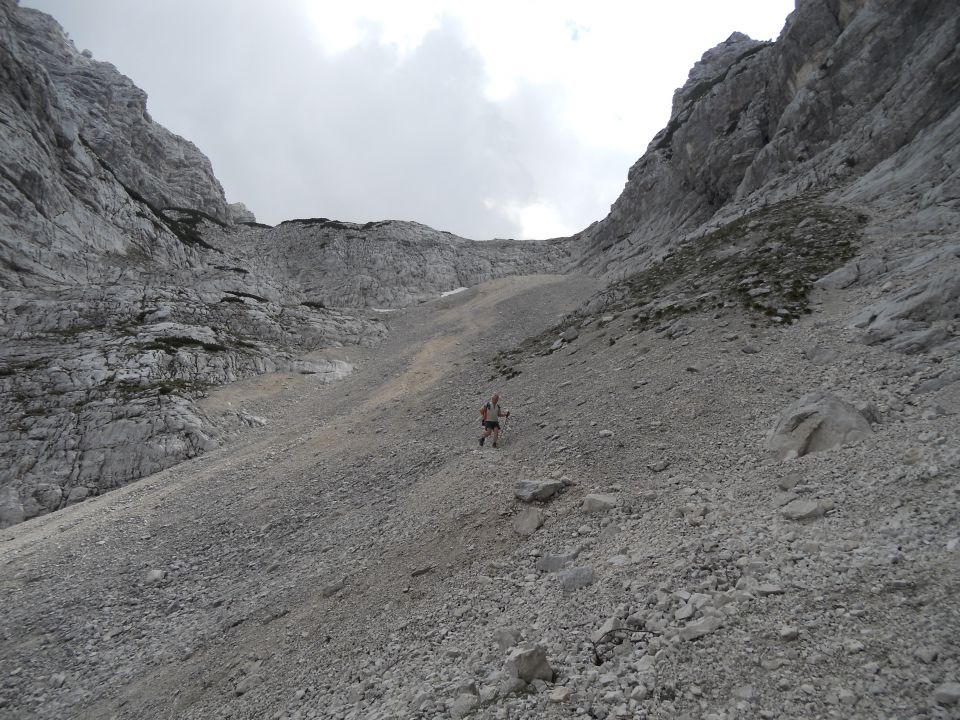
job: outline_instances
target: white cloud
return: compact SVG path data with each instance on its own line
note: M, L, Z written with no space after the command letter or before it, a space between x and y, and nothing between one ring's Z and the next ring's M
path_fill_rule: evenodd
M278 0L267 5L257 0L166 0L162 3L132 3L120 0L23 0L58 17L80 47L116 65L149 93L149 108L155 119L195 142L209 156L230 200L242 200L266 223L309 215L351 220L413 219L470 237L537 237L573 232L604 216L624 185L628 169L668 118L672 95L701 54L737 29L762 39L776 36L794 0L677 0L672 3L623 2L619 0L487 0L483 3L421 0L399 3L386 0Z

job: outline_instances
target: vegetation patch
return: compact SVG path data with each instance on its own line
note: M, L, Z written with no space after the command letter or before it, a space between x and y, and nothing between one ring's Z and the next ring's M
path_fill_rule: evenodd
M809 298L814 282L851 259L855 254L866 217L849 209L817 203L809 197L802 196L757 210L681 245L650 266L612 285L604 292L608 299L600 313L590 314L579 311L540 335L526 339L516 348L501 353L494 359L495 375L509 379L520 373L516 366L526 355L547 354L562 331L604 314L630 314L634 331L663 328L681 316L739 306L762 322L787 325L810 313Z
M300 304L312 309L319 310L326 308L325 304L321 301L305 301Z

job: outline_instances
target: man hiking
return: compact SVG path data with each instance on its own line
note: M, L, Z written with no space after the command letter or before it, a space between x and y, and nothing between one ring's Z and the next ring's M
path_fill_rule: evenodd
M482 425L485 431L479 440L479 444L482 448L486 439L492 432L494 436L493 443L493 447L496 448L500 433L499 417L509 417L509 411L504 412L499 404L500 395L496 392L490 400L481 408Z

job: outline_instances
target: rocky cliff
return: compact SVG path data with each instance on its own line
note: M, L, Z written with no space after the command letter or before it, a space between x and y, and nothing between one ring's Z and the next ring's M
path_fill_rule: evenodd
M630 170L625 190L612 207L608 217L574 237L583 252L583 267L619 276L646 265L689 236L775 202L798 195L823 196L842 188L856 188L843 197L847 203L885 196L888 201L916 200L918 210L956 200L958 116L957 86L960 79L960 19L954 2L902 2L895 0L801 0L776 42L760 43L738 33L703 55L674 97L670 122L652 141L643 157ZM943 155L937 158L929 151L936 147ZM877 173L887 179L878 187Z
M345 363L301 359L310 350L344 344L376 344L386 331L381 319L361 310L369 306L398 307L437 296L441 292L503 275L552 269L567 260L561 246L504 242L478 244L408 222L357 225L299 220L273 228L258 225L241 204L228 204L208 160L195 146L152 121L146 109L146 94L110 65L77 50L50 16L0 0L0 417L0 527L52 510L159 470L215 446L222 434L259 420L239 411L212 418L196 404L207 388L255 374L279 370L308 373L318 381L339 378L351 369Z

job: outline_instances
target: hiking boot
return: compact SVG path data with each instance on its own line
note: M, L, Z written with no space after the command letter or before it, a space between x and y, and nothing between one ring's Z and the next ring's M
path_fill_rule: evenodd
M483 437L482 436L479 440L479 446L482 447L484 446L485 438Z
M493 448L497 448L498 446L498 445L495 441L492 445Z

